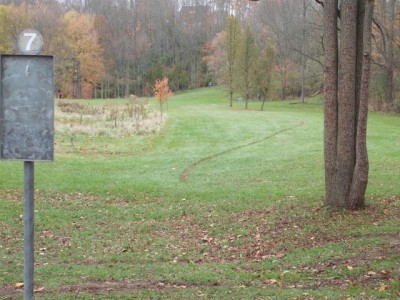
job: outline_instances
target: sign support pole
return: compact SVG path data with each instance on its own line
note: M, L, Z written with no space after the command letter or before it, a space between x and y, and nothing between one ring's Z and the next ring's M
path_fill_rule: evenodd
M24 164L24 299L29 300L33 299L34 289L34 161L25 161Z

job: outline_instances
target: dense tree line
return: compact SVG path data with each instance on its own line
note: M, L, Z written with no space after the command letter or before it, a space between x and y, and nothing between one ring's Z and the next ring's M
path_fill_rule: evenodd
M132 94L145 95L156 80L165 77L170 78L170 85L173 90L193 88L207 85L211 78L203 58L204 44L224 28L225 20L229 12L225 1L189 1L163 0L88 0L84 1L68 0L62 1L49 0L45 1L4 1L0 9L0 48L2 53L16 53L16 38L19 32L28 27L33 27L42 33L45 43L42 54L54 54L56 59L56 81L58 94L63 97L122 97Z
M212 66L210 57L218 55L212 47L215 37L227 31L227 18L234 15L241 29L253 45L247 44L253 53L248 53L246 63L255 65L253 59L265 52L267 42L262 40L265 25L261 25L260 35L255 33L257 23L255 5L250 5L248 0L69 0L63 1L47 0L2 1L0 9L0 49L2 53L16 53L15 40L19 32L28 27L33 27L42 33L45 43L42 54L55 54L57 92L60 97L124 97L130 94L143 95L150 92L155 80L168 76L171 89L178 90L200 87L216 82L224 83L224 77L218 78L217 66ZM246 66L242 64L239 69L235 60L235 71L240 72L245 81L238 80L239 75L235 75L235 81L231 88L244 94L247 98L265 94L255 88L255 70L245 70ZM291 86L291 94L299 93ZM276 48L271 43L269 50ZM243 57L243 48L239 51Z
M170 87L174 91L205 86L211 83L221 83L227 87L232 105L233 93L239 93L244 100L253 99L303 97L323 92L324 37L323 24L323 7L314 0L273 0L253 2L245 0L16 0L2 0L0 4L0 52L14 54L17 34L27 27L33 27L42 33L45 43L42 54L55 54L57 93L62 97L108 98L150 94L155 81L168 76ZM398 109L396 75L399 71L398 47L400 34L398 15L398 0L376 0L375 4L371 86L371 102L379 109Z

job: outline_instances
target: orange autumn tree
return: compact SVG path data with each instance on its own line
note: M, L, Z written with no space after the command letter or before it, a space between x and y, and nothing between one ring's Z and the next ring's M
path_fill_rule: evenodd
M67 95L76 97L91 98L96 95L94 93L97 86L105 74L105 68L103 56L104 51L99 42L97 31L95 30L94 23L95 19L92 15L80 13L75 11L70 11L64 15L63 20L65 28L66 45L69 53L65 53L64 64L70 64L70 75L68 79L69 86Z
M169 79L166 77L162 78L164 79L156 80L153 89L155 98L160 104L161 118L163 118L163 104L168 101L168 100L173 94L169 87Z

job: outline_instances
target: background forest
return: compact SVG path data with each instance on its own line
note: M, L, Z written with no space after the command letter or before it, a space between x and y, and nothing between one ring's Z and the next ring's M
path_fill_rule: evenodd
M255 99L282 99L311 96L323 92L323 52L324 42L321 6L314 0L273 0L253 2L246 0L38 0L0 1L0 53L16 53L16 40L21 30L32 27L43 34L44 46L42 53L54 55L56 62L56 88L58 98L111 98L126 97L132 94L139 96L150 96L155 81L168 76L171 89L176 91L223 83L231 94L231 105L234 93L239 93L244 100ZM371 109L400 111L397 84L400 60L398 55L400 38L400 26L397 0L380 0L376 2L373 33L374 47L371 87Z

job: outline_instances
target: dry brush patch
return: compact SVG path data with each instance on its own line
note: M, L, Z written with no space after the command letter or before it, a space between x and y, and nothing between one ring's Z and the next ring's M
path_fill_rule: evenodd
M122 101L118 102L114 105L87 105L75 102L60 101L55 109L55 126L57 132L71 135L78 134L84 134L96 137L100 136L119 137L138 135L154 134L159 132L165 122L165 118L161 118L160 113L153 110L146 103L138 101L135 97L135 100Z
M150 108L146 100L139 98L130 98L123 100L115 100L115 104L103 103L105 104L93 104L81 101L77 102L68 100L62 101L61 99L55 109L55 124L56 134L55 149L59 156L66 154L98 155L119 156L136 154L143 150L144 145L141 137L148 136L158 136L166 123L167 119L164 115L162 119L160 113Z

